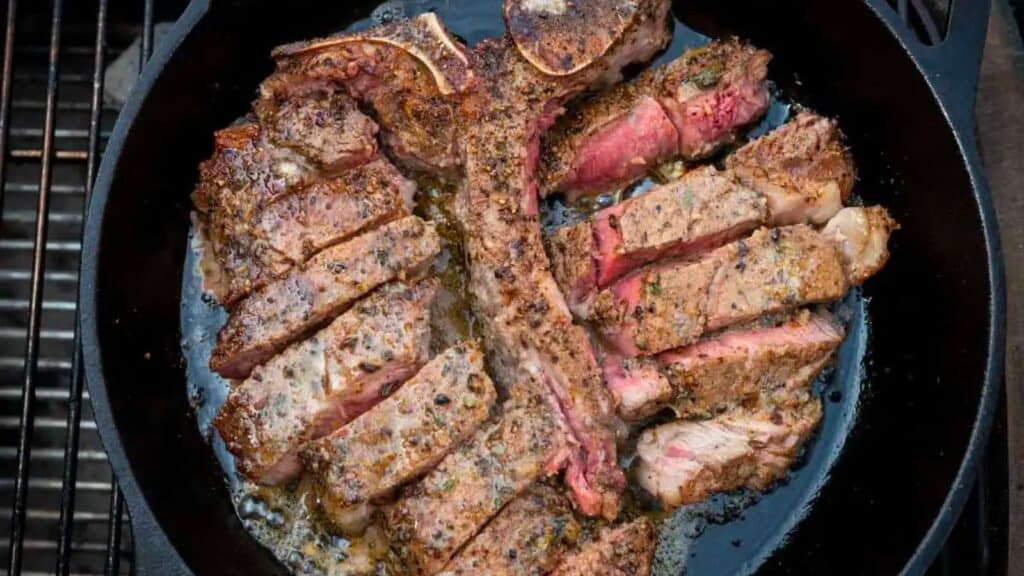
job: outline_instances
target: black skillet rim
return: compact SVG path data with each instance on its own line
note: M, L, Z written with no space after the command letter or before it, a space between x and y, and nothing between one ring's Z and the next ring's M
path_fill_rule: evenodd
M136 83L112 130L99 171L87 216L80 274L79 309L85 374L99 433L130 511L138 549L145 548L148 553L136 554L141 575L151 568L153 573L180 573L189 569L154 517L127 460L112 414L100 359L96 304L98 249L107 199L125 140L135 118L164 67L180 45L209 10L209 0L193 0L159 46ZM868 4L882 24L894 35L921 73L947 119L967 169L981 218L990 280L988 354L981 400L964 457L941 510L903 570L903 574L921 574L931 565L955 524L973 487L977 467L994 421L1003 377L1005 346L1005 318L1006 300L1002 253L994 207L981 165L973 124L973 95L955 94L939 85L937 75L927 69L916 39L893 16L890 9L882 0L867 0ZM971 111L966 120L957 110L969 105ZM976 83L969 82L972 92Z

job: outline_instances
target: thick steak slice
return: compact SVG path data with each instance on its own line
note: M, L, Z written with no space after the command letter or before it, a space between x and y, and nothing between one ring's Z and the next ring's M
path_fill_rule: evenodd
M646 0L635 21L655 20L654 26L638 25L629 29L658 29L659 37L639 43L623 38L623 50L614 50L579 74L558 78L543 75L521 57L510 38L486 40L477 45L472 60L482 85L461 103L460 118L464 123L465 177L456 201L456 214L465 233L465 244L470 266L470 288L498 383L508 388L523 387L545 395L574 447L562 455L569 469L566 474L581 512L616 516L625 479L616 461L616 435L621 427L604 386L587 333L574 322L551 272L541 239L534 175L541 133L550 125L561 104L583 89L618 74L625 53L635 59L650 57L668 39L664 33L668 3L662 0ZM642 53L633 50L638 44L650 47Z
M808 399L794 408L759 407L754 409L739 408L704 421L679 421L650 428L642 433L637 445L637 461L634 471L638 483L668 509L701 501L716 492L724 492L744 487L762 491L784 475L806 440L820 421L822 410L820 400Z
M311 93L342 91L372 108L383 129L383 141L395 158L406 166L434 172L451 173L458 167L460 159L454 107L463 93L471 89L474 83L465 48L447 32L435 14L427 13L413 18L355 33L346 33L322 39L281 46L273 52L278 68L261 86L261 99L272 103Z
M349 533L361 533L374 506L401 486L419 476L439 462L448 452L472 434L488 417L496 397L494 387L483 367L483 355L474 344L461 344L450 348L430 361L395 393L346 426L327 436L311 443L303 453L303 458L314 477L319 504L330 521L337 527Z
M566 557L549 576L650 576L657 543L657 536L653 521L645 516L629 522L618 526L610 526L601 530L596 539L582 545L578 551Z
M234 309L218 335L218 341L210 362L211 369L228 378L246 378L254 366L264 362L290 344L324 325L374 288L392 280L413 277L430 265L440 250L441 240L432 226L413 215L390 223L348 241L324 250L302 265L294 268L284 277L256 291Z
M765 314L787 310L801 305L833 301L841 298L849 288L841 255L837 242L805 224L780 228L759 230L750 237L719 248L698 261L660 265L628 276L596 297L593 318L609 343L624 357L653 354L694 343L706 332L752 320Z
M575 543L582 529L574 516L570 501L557 490L541 484L535 486L510 503L478 534L462 550L445 568L440 574L446 576L540 576L548 573Z
M705 167L689 173L679 180L597 212L591 220L554 232L548 244L556 277L573 310L584 310L595 289L604 288L622 276L657 259L672 256L692 256L731 241L767 222L766 200L759 194L740 184L727 173L721 173L713 167Z
M606 382L617 402L620 415L632 421L649 416L667 406L683 417L707 417L761 396L782 397L794 389L806 387L830 360L844 337L844 331L828 313L800 312L792 319L778 326L741 329L703 340L687 347L663 353L655 357L630 359L617 363L615 358L609 358L605 365Z
M428 359L430 340L430 306L436 292L436 281L425 280L411 287L396 283L382 287L309 339L291 346L264 366L257 367L248 379L233 387L214 422L243 475L262 484L278 484L292 479L300 471L299 450L306 442L330 433L373 406L415 373Z
M773 225L783 225L807 222L822 225L838 212L849 195L856 178L852 157L842 143L837 122L812 113L801 112L795 118L776 130L747 144L726 158L725 165L746 185L764 195L767 199Z
M633 181L658 164L678 154L688 159L704 158L734 139L738 128L755 120L767 110L769 99L766 82L769 53L733 41L717 42L689 51L665 66L646 71L632 82L614 87L577 108L560 121L544 140L539 171L540 191L543 196L563 191L569 200L610 190Z
M413 574L432 574L442 569L461 547L509 502L539 478L555 474L569 449L566 438L543 396L515 398L506 404L500 419L477 432L470 442L449 455L421 481L407 489L401 499L385 511L385 520L392 548Z

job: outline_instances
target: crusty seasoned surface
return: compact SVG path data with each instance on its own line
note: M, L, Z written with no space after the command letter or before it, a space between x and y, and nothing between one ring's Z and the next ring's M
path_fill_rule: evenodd
M324 250L280 279L266 285L243 301L233 310L220 332L210 363L212 369L229 378L245 378L255 365L262 363L293 342L303 338L345 310L357 299L386 282L413 277L431 264L441 248L440 238L432 225L413 215L392 222L345 242Z
M266 484L277 484L292 479L300 470L299 451L306 442L330 433L369 409L416 372L428 359L430 340L430 305L438 288L435 280L424 280L411 287L395 284L382 287L312 337L289 347L268 363L255 369L249 378L233 387L214 422L229 451L235 454L238 471L250 479Z
M443 576L543 576L556 566L567 551L574 545L580 534L580 526L574 515L570 501L560 492L548 486L537 485L521 495L510 503L439 573Z
M461 96L474 85L474 72L469 66L465 47L451 37L434 14L427 13L416 17L356 33L346 33L326 38L282 46L273 51L278 68L261 86L261 99L273 101L314 92L340 90L373 109L382 129L383 141L396 160L415 169L451 174L460 162L455 107Z
M472 433L487 419L496 398L494 387L483 367L483 356L475 344L460 344L448 349L434 358L396 392L351 423L310 444L302 455L315 480L319 503L329 520L337 527L348 532L361 532L374 505L403 485L423 474Z
M852 157L842 143L837 122L808 112L801 112L796 117L779 128L745 145L726 158L725 164L743 183L766 196L773 226L806 222L823 224L838 212L849 195L855 181L855 172Z
M538 479L555 474L570 447L545 398L538 394L514 398L503 406L503 412L497 420L478 431L468 443L449 455L420 482L408 488L397 502L385 511L385 520L392 548L413 574L432 574L443 568L462 546L467 542L504 506Z
M627 357L653 354L693 343L706 332L752 320L762 315L787 310L802 305L838 300L847 292L848 284L839 248L833 240L804 224L780 228L758 230L750 237L719 248L698 261L664 264L630 275L599 294L595 300L593 318L608 341L619 353Z
M719 42L688 51L667 65L646 71L633 81L619 85L577 107L564 117L544 139L538 174L542 196L565 191L570 199L616 188L640 177L659 163L677 154L687 159L697 159L709 156L723 145L734 140L738 129L759 117L767 110L769 99L766 82L769 54L734 40Z
M650 576L657 540L654 522L645 516L627 523L602 529L595 539L581 545L578 551L565 557L558 567L549 574L553 576Z
M640 485L669 509L703 500L717 492L725 492L744 487L756 490L765 490L784 475L822 417L821 400L805 396L805 400L788 409L766 405L753 408L738 408L706 420L682 420L647 429L641 435L637 445L637 461L633 473Z

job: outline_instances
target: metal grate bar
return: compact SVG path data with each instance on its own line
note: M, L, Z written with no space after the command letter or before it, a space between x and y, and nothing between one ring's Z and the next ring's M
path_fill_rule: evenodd
M56 572L60 576L67 576L70 571L70 559L72 544L78 461L80 457L79 448L83 384L81 343L79 339L77 314L76 310L73 360L69 390L62 492ZM89 140L85 197L83 204L83 219L88 207L93 188L97 161L101 114L101 106L104 75L104 60L106 41L107 0L100 0L97 15L97 28L94 51L94 71L90 113Z
M6 164L12 93L13 89L11 80L12 76L17 0L8 0L7 16L5 26L4 56L2 67L2 87L0 87L0 182L6 182ZM4 189L0 186L0 211L2 211L4 199Z
M11 536L9 558L9 574L20 574L27 502L35 399L35 392L44 282L44 275L49 203L49 190L52 173L53 132L55 128L63 0L54 0L52 14L44 123L44 133L35 237L35 247L33 252L28 333L26 345L21 418L21 426L17 449L14 505L12 509Z
M120 569L121 529L122 525L123 507L123 499L116 481L111 483L110 518L110 525L107 546L107 559L105 567L105 574L108 576L118 576Z

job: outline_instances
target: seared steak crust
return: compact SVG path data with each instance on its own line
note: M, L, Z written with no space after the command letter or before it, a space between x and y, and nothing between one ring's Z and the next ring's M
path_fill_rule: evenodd
M540 576L546 574L557 565L567 550L573 546L580 533L580 526L574 516L570 501L560 492L548 486L536 485L506 506L440 573L445 576Z
M391 494L400 486L419 476L432 467L487 419L496 397L493 385L483 368L483 356L474 344L461 344L453 347L434 358L396 392L351 423L309 445L302 456L315 478L319 504L334 525L346 531L360 531L372 506Z
M397 284L382 287L309 339L291 346L264 366L257 367L249 378L233 387L214 422L229 451L235 455L237 468L244 475L263 484L276 484L290 480L300 471L299 450L308 441L330 433L373 406L415 373L428 359L430 340L430 305L436 292L437 281L425 280L411 287Z
M578 551L566 557L550 576L650 576L657 542L654 522L646 517L642 517L624 524L604 528L595 539L582 545Z
M211 369L229 378L245 378L255 365L262 363L293 342L309 334L345 310L356 300L376 287L392 280L412 277L429 265L440 251L441 241L433 226L413 215L390 223L353 239L324 250L280 279L261 288L235 308L218 334L218 341L210 362Z

